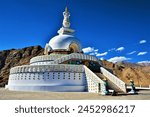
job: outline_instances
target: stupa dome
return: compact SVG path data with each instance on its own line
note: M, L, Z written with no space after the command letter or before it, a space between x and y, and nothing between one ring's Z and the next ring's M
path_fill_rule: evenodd
M68 51L72 49L74 52L81 52L82 50L81 49L81 45L77 38L72 35L66 34L62 34L58 35L54 37L49 41L49 45L52 49L53 50L68 50Z
M62 25L63 25L58 31L58 35L54 37L51 39L50 40L48 44L46 44L45 49L45 54L48 54L48 52L64 51L68 51L74 53L78 53L82 52L81 44L80 43L77 38L73 35L74 31L74 30L70 28L70 19L69 21L70 14L67 7L66 7L65 11L63 13L64 17Z

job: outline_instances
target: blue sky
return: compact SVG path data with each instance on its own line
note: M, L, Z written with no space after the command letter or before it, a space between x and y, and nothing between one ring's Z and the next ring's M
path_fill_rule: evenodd
M57 31L62 25L62 21L63 17L62 13L66 5L68 5L71 16L71 28L76 29L75 36L80 39L84 51L88 54L90 54L102 59L106 59L113 62L125 60L131 62L150 61L150 1L148 0L0 0L0 50L3 50L15 48L21 48L29 46L38 45L44 46L53 36L57 35Z

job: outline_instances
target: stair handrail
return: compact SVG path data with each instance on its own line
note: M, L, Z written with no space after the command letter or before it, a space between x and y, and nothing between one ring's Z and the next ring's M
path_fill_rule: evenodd
M113 74L105 69L106 68L100 67L101 73L106 77L112 82L116 85L125 93L126 93L126 84L121 80Z

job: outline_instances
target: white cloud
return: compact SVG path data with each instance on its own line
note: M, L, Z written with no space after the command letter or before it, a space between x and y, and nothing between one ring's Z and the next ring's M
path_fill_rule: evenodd
M140 61L137 63L150 63L150 61Z
M98 52L98 49L93 50L96 52Z
M96 56L105 56L109 53L107 52L103 52L105 53L97 53Z
M100 53L98 53L99 49L95 49L94 47L87 47L82 49L84 53L86 53L90 55L97 56L104 56L108 54L108 52Z
M117 51L122 51L126 48L122 47L120 47L115 50Z
M93 52L95 55L99 53L96 51Z
M120 57L117 56L112 58L111 58L107 61L114 62L112 63L120 62L124 61L131 60L131 58L127 58L123 56L118 56Z
M103 56L102 58L101 56L100 60L104 60Z
M149 52L140 52L137 54L138 56L147 54Z
M141 44L146 43L146 40L140 40L139 43Z
M107 51L111 51L109 52L113 51L120 51L120 52L124 50L126 48L122 47L118 47L120 48L112 48Z
M131 55L137 52L135 51L133 51L131 52L126 54Z
M84 53L89 53L94 51L94 47L86 47L88 48L84 48L82 49Z
M112 51L116 50L116 48L112 48L107 51Z
M91 53L88 55L95 55L95 53Z

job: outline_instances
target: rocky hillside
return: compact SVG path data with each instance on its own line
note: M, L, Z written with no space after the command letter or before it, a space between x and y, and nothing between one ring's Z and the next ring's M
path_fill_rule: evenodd
M4 85L7 84L9 75L10 68L16 66L20 65L29 64L29 60L33 57L38 55L42 55L43 53L43 48L40 46L31 46L33 47L29 47L21 49L16 49L8 50L0 51L0 87L6 86Z
M117 76L122 80L128 85L129 85L130 81L130 80L134 80L136 86L142 86L149 87L150 83L150 66L144 66L132 63L123 62L114 64L115 63L113 63L106 61L102 61L102 63L105 67L109 69Z
M28 47L21 49L16 49L0 51L0 87L4 87L6 83L7 85L9 74L10 68L21 65L29 64L30 59L35 56L42 55L44 50L41 46L31 46L33 47ZM136 85L139 86L149 86L150 84L150 66L143 66L131 63L119 63L115 64L104 60L105 61L102 61L103 66L110 70L117 76L127 84L129 84L129 83L131 79L134 80Z

